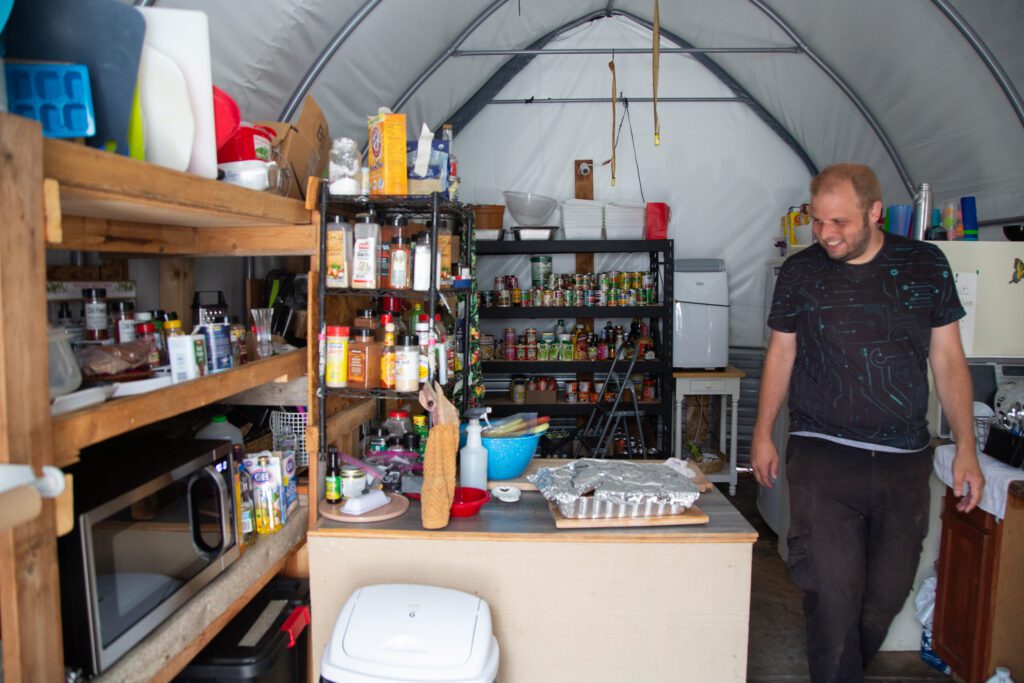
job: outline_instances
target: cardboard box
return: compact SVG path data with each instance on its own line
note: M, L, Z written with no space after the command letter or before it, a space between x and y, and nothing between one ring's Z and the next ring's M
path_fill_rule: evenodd
M544 391L528 390L526 392L526 399L525 403L529 405L536 404L553 404L557 402L557 391L553 389Z
M391 114L374 115L368 119L368 163L370 170L370 195L408 195L408 180L406 162L406 132L407 126L405 114Z
M287 196L298 199L305 199L307 180L310 176L321 177L328 162L332 142L326 120L321 109L311 96L307 96L303 104L297 123L279 122L258 122L254 125L267 126L275 131L274 147L279 151L279 157L285 161L291 174L290 188Z

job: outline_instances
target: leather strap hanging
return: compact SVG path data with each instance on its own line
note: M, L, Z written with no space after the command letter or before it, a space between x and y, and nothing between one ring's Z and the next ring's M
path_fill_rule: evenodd
M611 124L612 134L611 175L611 186L615 187L616 177L616 95L617 90L615 65L613 52L613 58L608 64L610 70L612 75L612 90L611 101L612 113Z
M660 146L660 124L657 109L658 87L660 60L660 23L659 0L654 0L653 25L652 65L653 79L653 95L652 99L654 126L654 142L655 146Z

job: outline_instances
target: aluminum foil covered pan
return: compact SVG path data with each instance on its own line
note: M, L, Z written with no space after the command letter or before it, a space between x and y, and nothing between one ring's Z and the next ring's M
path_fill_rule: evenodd
M679 514L693 505L699 497L699 489L689 478L662 464L589 459L582 459L561 467L540 469L528 478L546 499L555 503L566 518L650 517Z

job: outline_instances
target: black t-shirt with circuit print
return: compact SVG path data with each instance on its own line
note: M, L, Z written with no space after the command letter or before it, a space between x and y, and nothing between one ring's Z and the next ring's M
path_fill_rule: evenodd
M929 440L926 416L928 399L927 362L932 328L948 325L966 315L957 295L953 274L945 256L936 246L885 233L883 248L869 263L853 265L831 259L817 243L786 260L780 271L767 324L773 329L797 334L797 353L789 390L790 430L812 432L898 449L915 450L925 447Z

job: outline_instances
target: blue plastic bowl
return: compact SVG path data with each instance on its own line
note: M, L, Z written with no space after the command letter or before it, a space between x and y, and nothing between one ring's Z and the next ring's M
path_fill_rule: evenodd
M488 480L500 480L513 479L520 476L527 468L538 446L541 434L535 434L517 437L505 438L493 438L483 437L482 442L488 453Z

